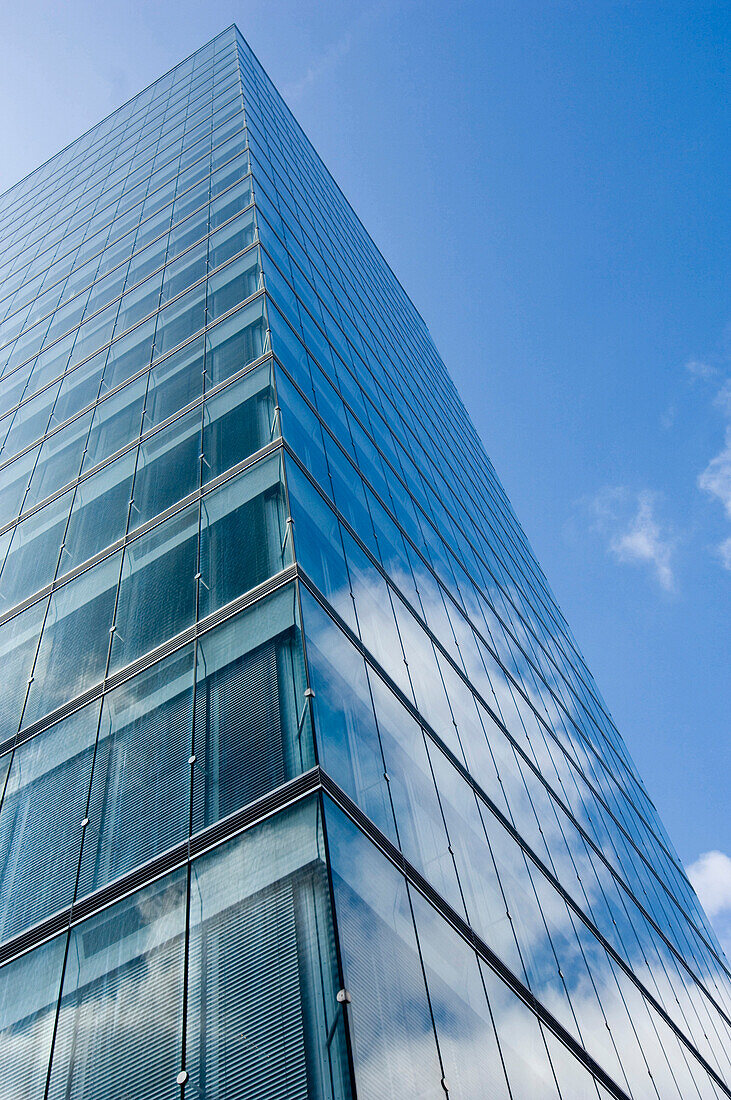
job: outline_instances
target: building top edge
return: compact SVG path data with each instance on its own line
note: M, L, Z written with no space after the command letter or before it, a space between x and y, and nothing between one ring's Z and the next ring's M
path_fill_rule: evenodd
M112 118L116 114L168 77L198 54L234 30L243 40L243 36L235 23L231 23L221 31L203 43L123 102L97 121L18 180L0 193L0 203L17 188L59 158L76 144L81 141L96 129Z

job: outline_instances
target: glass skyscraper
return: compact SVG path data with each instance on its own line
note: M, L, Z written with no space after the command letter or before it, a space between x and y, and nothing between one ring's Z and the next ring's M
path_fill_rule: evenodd
M234 26L230 28L0 197L0 1100L275 1100L714 1099L731 1095L731 978L720 948L421 318Z

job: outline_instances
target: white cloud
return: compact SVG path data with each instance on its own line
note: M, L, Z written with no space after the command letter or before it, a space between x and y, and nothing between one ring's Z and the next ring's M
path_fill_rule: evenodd
M285 97L294 102L299 101L307 90L335 66L346 56L352 45L352 31L347 31L334 43L326 49L311 63L303 76L298 80L285 85L284 90Z
M726 379L716 395L714 403L723 411L728 418L731 418L731 379Z
M675 579L673 567L674 540L669 529L661 523L656 514L658 495L646 489L635 493L624 487L605 488L591 503L596 522L595 527L608 537L608 551L621 563L645 564L651 567L658 582L666 591L675 591Z
M721 851L713 850L701 855L688 869L688 876L708 916L713 919L725 910L731 911L731 858Z
M697 480L698 487L721 504L727 517L731 520L731 379L726 378L717 392L713 403L721 410L727 421L723 447L700 474ZM728 537L714 547L715 553L724 568L731 571L731 537Z
M696 360L692 360L686 363L686 369L692 377L704 380L708 380L717 376L719 372L717 367L711 365L703 361Z
M706 913L713 923L721 944L727 954L731 959L731 858L726 854L717 850L713 850L699 856L697 860L687 868L688 876Z
M717 553L723 567L731 572L731 535L721 543L717 548Z
M671 565L672 544L662 530L654 514L654 495L645 491L638 495L638 505L636 514L627 530L614 536L610 543L610 549L620 562L646 562L654 567L658 581L667 590L673 590L675 581Z
M698 478L698 485L704 491L717 498L722 504L727 515L731 518L731 425L726 430L725 445L723 449L708 465Z

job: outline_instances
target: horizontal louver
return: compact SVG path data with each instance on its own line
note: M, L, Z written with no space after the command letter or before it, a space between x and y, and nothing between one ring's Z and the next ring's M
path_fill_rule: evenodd
M180 1057L180 1029L182 936L151 952L133 959L62 999L48 1096L50 1100L98 1100L121 1096L128 1100L143 1100L174 1095L174 1080ZM73 969L73 955L68 964Z
M176 695L100 740L95 761L88 828L84 843L79 890L80 896L115 878L175 844L187 834L189 814L190 754L192 718L192 694L190 690Z
M210 676L199 688L198 737L205 740L206 780L204 822L195 823L200 827L228 814L282 783L286 778L283 752L278 683L276 642L267 642ZM196 788L195 806L197 820L202 810L199 794Z
M16 750L0 815L0 939L4 940L72 901L81 844L82 822L85 813L98 708L92 707L73 716L69 721L50 730L43 739L27 742Z
M189 1054L196 1100L306 1100L308 1094L302 1006L292 884L285 880L208 921L193 937L191 960L192 973L199 971L198 983L191 983Z

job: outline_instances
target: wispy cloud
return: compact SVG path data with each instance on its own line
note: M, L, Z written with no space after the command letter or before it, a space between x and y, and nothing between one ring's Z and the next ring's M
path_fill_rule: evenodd
M677 416L677 408L674 403L669 404L661 415L660 420L660 424L663 430L668 431L672 429L675 424Z
M636 562L649 564L654 568L657 579L663 588L669 591L674 589L675 581L671 563L673 547L670 539L659 523L654 513L655 505L655 495L648 491L642 491L638 496L636 513L627 529L614 535L610 542L610 550L620 562Z
M717 499L721 504L727 517L731 520L731 379L726 379L716 393L714 403L722 412L727 421L723 446L719 453L712 459L698 477L697 484L702 491ZM716 554L724 568L731 570L731 537L728 537L715 547Z
M717 850L712 850L699 856L697 860L687 868L688 876L707 915L713 923L726 954L731 958L731 858L726 854Z
M720 501L727 515L731 518L731 425L726 430L724 449L709 462L705 470L699 475L698 482L700 488Z
M284 97L293 102L299 101L308 89L339 63L348 53L352 45L353 37L352 30L348 30L335 42L328 47L311 62L303 76L299 80L283 85Z
M351 49L368 27L387 12L389 7L387 0L377 0L368 6L362 6L357 16L344 31L339 38L314 56L309 63L303 75L299 78L283 85L284 96L292 103L299 101L307 91L341 62L349 53Z
M731 379L726 379L718 391L714 400L714 404L721 409L724 415L731 420Z
M591 502L591 508L594 518L594 527L607 538L607 549L618 562L625 564L637 564L649 566L661 587L670 593L676 589L676 583L673 561L675 542L671 529L660 521L657 514L659 495L649 490L634 492L625 487L606 487Z
M716 378L719 374L719 368L702 360L690 360L685 365L687 371L692 377L706 381Z
M731 572L731 536L718 545L717 549L717 553L723 567Z

